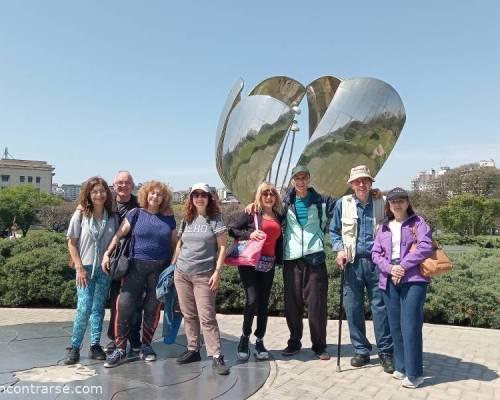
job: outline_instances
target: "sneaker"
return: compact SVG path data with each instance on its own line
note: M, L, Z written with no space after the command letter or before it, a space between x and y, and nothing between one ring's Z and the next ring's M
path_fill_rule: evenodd
M68 351L66 359L64 361L65 364L68 365L76 364L80 359L80 349L75 347L68 347L67 349Z
M362 367L367 364L368 364L370 360L370 356L369 355L359 354L355 354L355 356L351 358L350 362L352 367Z
M380 354L379 356L380 362L383 367L384 372L391 374L396 370L394 370L393 355L391 354L386 353L388 354Z
M239 343L237 349L237 359L242 361L246 361L248 360L250 356L249 343L249 337L247 336L241 335Z
M181 354L176 360L176 363L181 364L187 364L189 363L201 361L200 351L191 350L187 350Z
M325 350L321 352L315 352L315 354L320 360L324 360L325 361L330 360L331 357L329 353Z
M403 373L396 370L395 370L392 375L394 379L401 380L405 379L406 375Z
M218 375L228 375L230 371L230 368L225 364L223 355L219 355L218 357L213 357L212 367Z
M418 377L410 379L407 375L402 382L401 386L412 389L418 388L424 381L424 378L422 377Z
M89 357L90 359L99 360L106 360L106 354L103 349L99 344L95 344L91 346L89 352Z
M263 340L259 339L257 339L255 345L254 351L254 355L257 360L265 360L269 359L269 354L267 350L264 345Z
M282 355L287 357L292 356L296 354L301 350L300 347L296 347L289 345L282 351Z
M143 344L141 350L140 355L140 359L141 359L148 362L155 361L157 358L157 356L153 349L151 345L149 345Z
M104 351L109 354L113 353L116 348L116 345L114 341L110 341L104 348Z
M118 348L116 348L114 352L110 355L107 358L106 362L104 363L104 367L108 368L112 368L124 363L127 362L127 358L126 353L125 351Z

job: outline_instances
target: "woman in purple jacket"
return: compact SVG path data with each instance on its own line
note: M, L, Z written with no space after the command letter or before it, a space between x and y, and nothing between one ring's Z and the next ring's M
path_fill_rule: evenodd
M411 206L407 192L403 189L396 187L387 194L387 200L385 211L388 222L382 225L377 233L372 250L372 258L379 268L379 286L383 293L384 300L387 310L390 329L393 338L394 348L395 370L392 377L403 381L402 386L408 388L416 388L423 383L423 350L422 329L427 285L431 280L421 275L418 265L432 254L432 234L429 227L422 217L415 214ZM415 242L415 249L410 248Z

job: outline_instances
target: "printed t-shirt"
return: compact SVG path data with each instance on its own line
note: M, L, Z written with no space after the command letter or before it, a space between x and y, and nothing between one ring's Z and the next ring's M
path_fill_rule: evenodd
M218 248L217 243L217 236L225 232L227 229L220 213L213 220L207 221L206 217L198 215L191 223L183 222L178 235L182 242L181 249L176 265L177 269L184 273L191 274L198 274L210 271L214 269L216 265Z

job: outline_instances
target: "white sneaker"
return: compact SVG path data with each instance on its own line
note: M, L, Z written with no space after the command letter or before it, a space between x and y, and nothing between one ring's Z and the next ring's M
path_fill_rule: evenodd
M405 374L396 370L395 370L392 375L394 379L401 380L403 380L406 376Z
M411 379L409 377L405 377L401 385L406 388L414 389L419 387L424 381L424 378L422 377L418 377Z

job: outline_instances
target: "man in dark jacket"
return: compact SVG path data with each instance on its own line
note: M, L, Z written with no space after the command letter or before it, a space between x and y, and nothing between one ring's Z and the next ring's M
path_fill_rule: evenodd
M137 197L132 194L134 183L132 176L128 171L119 171L115 177L113 185L115 194L113 198L113 211L117 213L120 224L125 217L128 211L139 206L137 201ZM115 342L115 334L114 330L116 315L116 303L120 289L121 282L113 280L110 289L110 320L107 334L111 342L106 345L105 350L108 353L112 353L116 347ZM140 329L142 321L142 307L138 307L134 319L134 325L130 335L131 350L134 352L140 351L141 347Z

